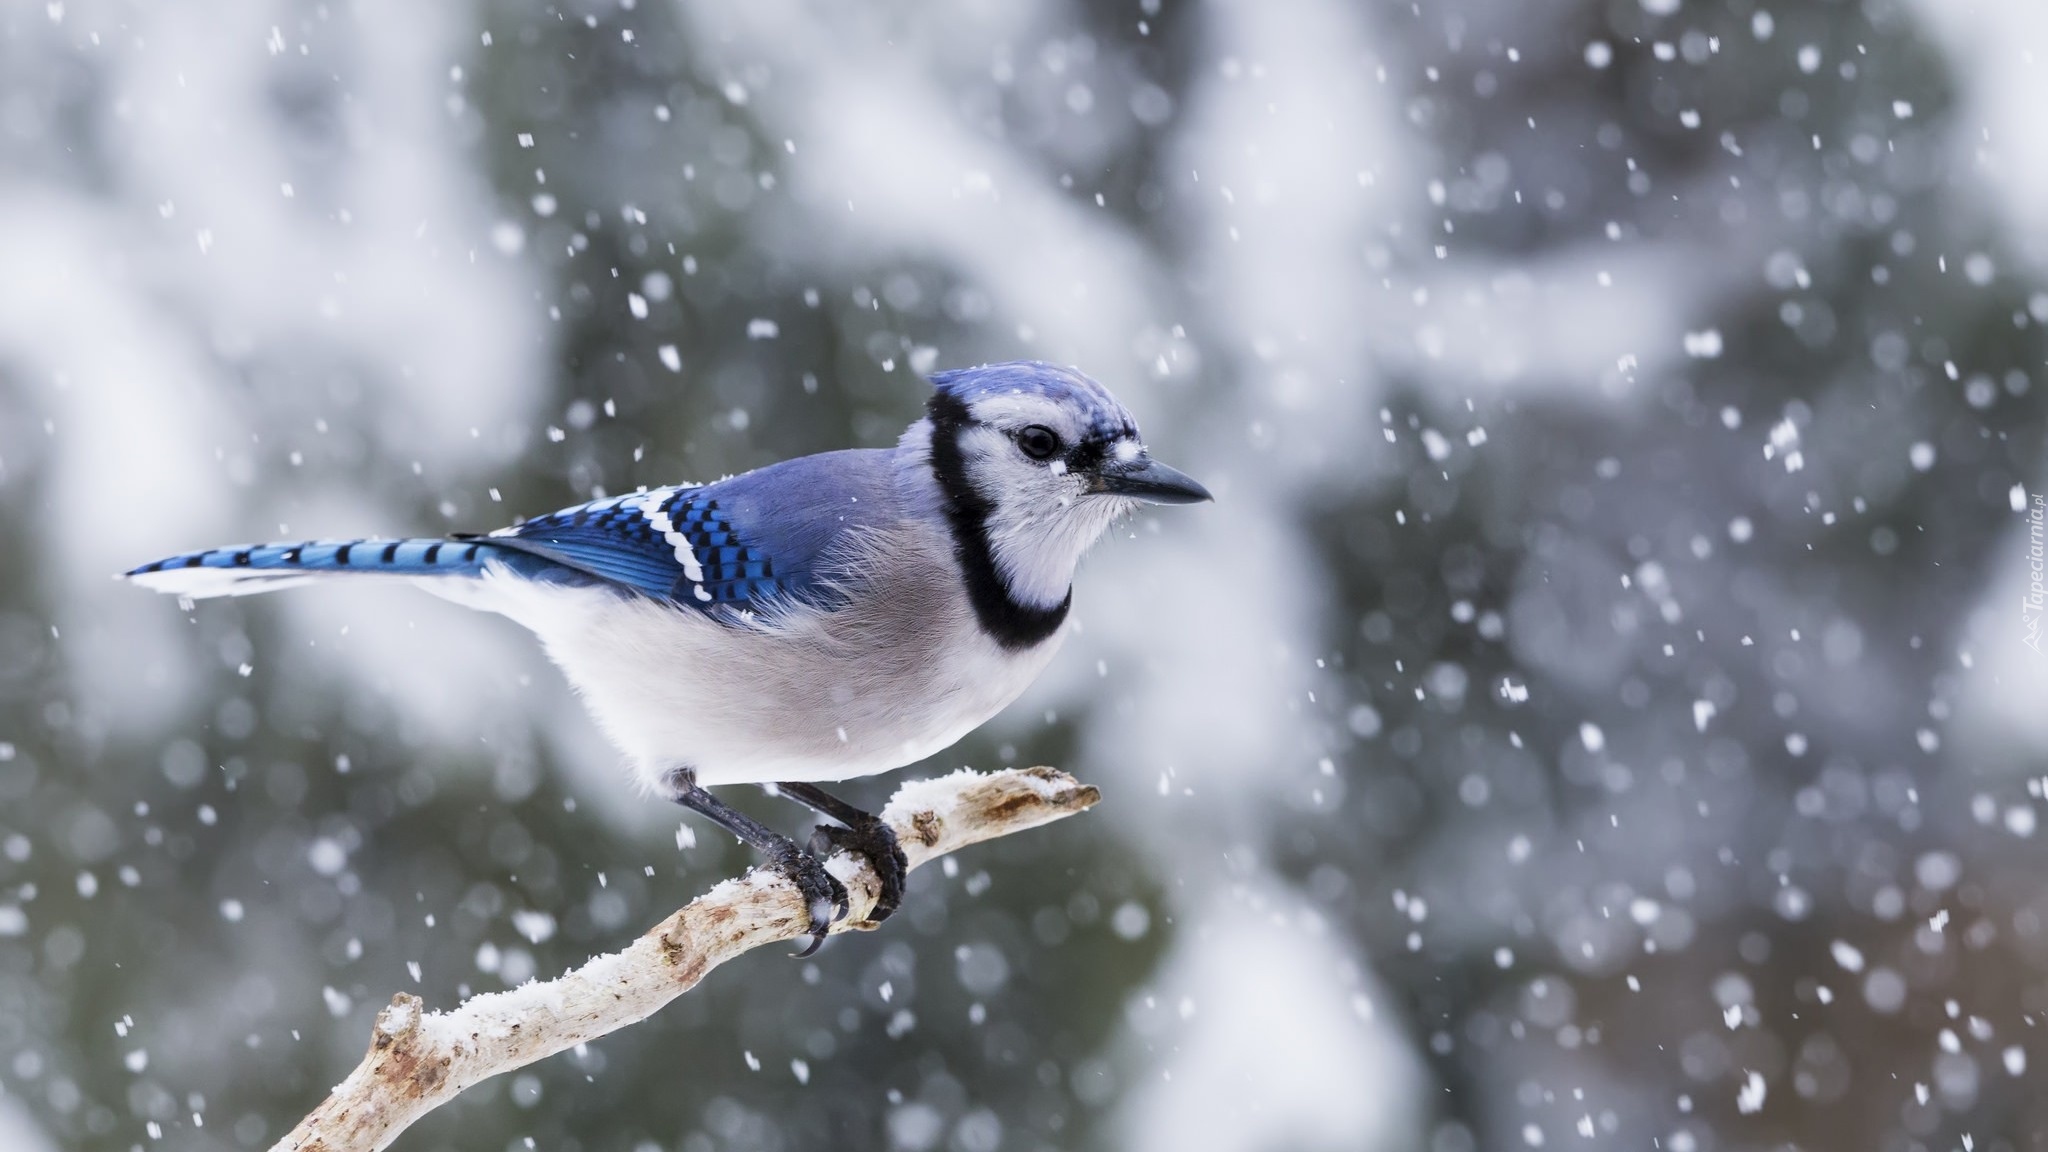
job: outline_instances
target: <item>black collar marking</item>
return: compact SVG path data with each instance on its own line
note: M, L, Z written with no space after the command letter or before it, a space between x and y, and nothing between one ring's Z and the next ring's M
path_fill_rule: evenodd
M932 424L930 455L969 599L981 628L1007 650L1030 649L1055 633L1068 615L1073 590L1054 608L1040 608L1016 602L996 569L986 524L993 507L969 482L959 435L974 422L964 403L943 391L934 393L927 407Z

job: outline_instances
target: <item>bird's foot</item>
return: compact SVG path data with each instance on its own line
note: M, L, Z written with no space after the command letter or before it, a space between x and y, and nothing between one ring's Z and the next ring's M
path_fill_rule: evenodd
M801 958L814 954L823 943L833 922L846 916L850 909L849 897L843 885L825 869L820 859L806 852L792 841L771 854L770 866L790 880L804 900L809 913L810 944L794 956Z
M904 894L909 864L892 828L884 821L872 815L850 826L822 825L816 828L810 840L811 851L823 858L838 850L853 852L865 858L875 871L880 883L878 898L867 919L868 924L880 924L899 908Z

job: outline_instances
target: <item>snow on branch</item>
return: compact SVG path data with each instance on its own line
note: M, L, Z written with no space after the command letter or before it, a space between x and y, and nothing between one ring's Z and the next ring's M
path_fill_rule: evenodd
M379 1013L366 1057L319 1107L272 1147L272 1152L379 1152L416 1120L472 1085L640 1021L696 985L711 969L753 948L805 936L809 915L794 886L775 872L758 869L718 884L617 953L599 956L553 980L472 997L450 1012L428 1012L418 997L401 992ZM966 771L904 785L881 814L895 831L912 869L968 845L1034 827L1087 809L1100 800L1100 792L1062 772L1043 767L983 774ZM852 912L833 926L834 933L862 927L879 894L879 880L864 858L838 852L825 865L847 887Z

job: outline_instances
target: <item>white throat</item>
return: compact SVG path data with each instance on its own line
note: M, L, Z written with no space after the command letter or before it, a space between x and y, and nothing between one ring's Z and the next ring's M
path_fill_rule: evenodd
M986 525L995 567L1011 598L1020 604L1037 608L1053 608L1067 599L1079 559L1120 515L1127 511L1131 503L1118 498L1083 494L1081 481L1075 479L1062 486L1070 490L1049 501L1043 493L997 492Z

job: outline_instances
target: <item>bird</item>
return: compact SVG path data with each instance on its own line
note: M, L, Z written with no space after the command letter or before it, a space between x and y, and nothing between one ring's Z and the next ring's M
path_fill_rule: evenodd
M925 411L890 448L836 450L790 459L707 484L658 487L594 500L483 534L234 545L172 555L120 574L136 585L193 600L257 593L331 579L403 578L456 603L504 615L534 633L643 786L730 831L794 884L809 908L809 956L850 908L846 892L819 859L843 848L867 858L881 882L869 922L883 921L900 906L908 864L888 824L817 786L901 768L949 747L1012 703L1050 663L1065 636L1077 563L1112 524L1144 503L1178 505L1213 499L1195 479L1152 458L1128 409L1101 384L1071 366L1012 360L932 373ZM711 787L757 784L828 817L803 847L711 794Z

